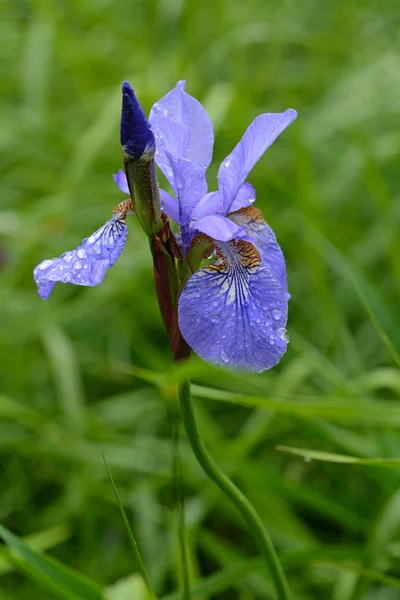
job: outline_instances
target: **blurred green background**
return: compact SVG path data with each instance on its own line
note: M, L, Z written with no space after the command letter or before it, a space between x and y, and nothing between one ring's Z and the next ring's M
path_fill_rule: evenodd
M216 145L209 181L213 190L218 166L258 113L296 107L300 117L271 147L249 177L257 190L257 203L276 233L286 256L291 294L288 352L276 370L255 376L226 373L194 359L190 366L200 427L210 452L253 501L274 538L297 600L392 600L400 597L400 471L396 465L340 464L287 454L275 449L280 444L369 459L400 457L399 289L400 283L399 196L400 108L399 3L395 0L373 2L354 0L200 0L57 0L17 1L0 4L0 30L2 43L0 119L1 170L0 193L0 394L0 521L29 544L96 582L111 600L143 599L126 533L101 456L103 449L140 545L149 574L160 597L179 600L179 558L171 476L171 413L175 407L174 387L180 372L171 368L170 353L157 308L147 241L133 218L124 254L98 289L57 285L48 303L38 300L31 272L38 262L71 249L108 219L115 204L124 199L111 178L121 165L119 138L120 82L129 79L146 111L180 79L187 79L187 91L203 101L215 125ZM274 599L271 582L237 513L200 471L183 437L180 445L194 590L200 600ZM0 599L8 600L79 598L67 585L52 588L46 578L2 545L0 549Z

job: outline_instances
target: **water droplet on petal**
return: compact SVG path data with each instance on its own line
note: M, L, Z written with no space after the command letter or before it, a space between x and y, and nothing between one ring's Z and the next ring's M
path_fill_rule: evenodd
M275 342L275 336L271 334L269 337L269 342L271 346L273 346Z
M101 255L101 248L99 243L95 243L93 247L95 253L99 255L100 253Z
M230 358L226 351L223 349L222 348L220 355L220 357L224 363L228 363L230 360Z
M59 265L59 269L61 272L64 268L63 265Z
M83 248L79 248L77 252L77 256L80 258L85 258L86 256L86 252Z
M43 262L39 264L38 268L41 270L45 270L46 269L51 265L53 264L53 260L47 259L49 260L44 260Z
M78 261L75 261L75 263L73 265L74 268L78 270L82 268L82 264Z
M210 318L211 322L216 323L220 320L220 316L217 314L212 314Z
M282 316L280 311L279 310L274 308L273 310L272 308L272 315L274 320L278 321L281 317Z

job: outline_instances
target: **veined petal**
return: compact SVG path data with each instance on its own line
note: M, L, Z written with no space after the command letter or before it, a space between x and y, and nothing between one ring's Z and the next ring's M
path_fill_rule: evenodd
M150 122L157 140L157 146L166 150L176 158L185 158L206 169L211 162L214 138L212 123L206 111L199 101L185 92L185 81L179 81L175 88L154 104L149 117ZM189 131L189 137L187 145L179 147L170 137L170 132L165 120L160 120L156 117L162 117L172 124L179 124ZM174 143L174 148L170 145Z
M164 190L160 188L159 190L161 203L161 210L165 212L168 216L170 218L177 223L179 223L179 205L176 199L172 197L169 193Z
M126 155L133 158L139 158L144 155L148 157L154 156L155 148L155 139L149 123L138 100L137 99L132 88L129 83L125 81L122 87L122 109L120 127L120 138L121 144Z
M222 198L221 214L225 214L229 211L238 192L251 170L266 150L284 130L297 116L297 112L291 108L282 113L269 113L261 115L255 119L246 131L240 141L234 149L222 163L218 173L218 185Z
M268 265L274 275L280 282L287 294L287 279L285 261L282 251L276 239L274 232L265 221L263 215L260 210L253 206L251 207L243 208L236 212L229 214L229 219L239 226L244 227L259 252L264 264Z
M156 141L156 148L155 159L156 163L176 193L175 182L173 172L169 158L169 155L176 157L186 157L190 138L190 132L188 128L180 123L175 122L157 113L152 116L152 126Z
M130 192L127 181L126 175L123 170L119 169L118 173L113 175L114 180L118 187L123 193L130 194Z
M180 297L178 308L179 327L187 343L205 360L210 363L250 372L260 372L276 365L286 351L287 341L285 334L285 329L287 318L287 294L269 266L262 263L260 256L253 244L241 240L225 243L219 243L217 247L218 258L215 262L195 272L188 281Z
M245 230L245 228L236 224L229 219L220 215L214 215L216 214L206 216L196 221L192 221L191 226L192 229L202 232L215 240L226 242L235 238L241 238Z
M38 288L38 295L47 301L56 282L71 283L86 286L95 286L102 282L105 275L106 270L114 264L120 255L125 245L128 230L125 219L114 217L88 238L84 239L76 249L64 253L58 258L42 261L34 270L34 278Z
M172 167L179 207L179 223L181 228L183 249L184 253L188 251L193 234L189 229L191 215L194 209L197 204L207 191L207 185L204 168L197 165L188 160L175 158L166 153Z

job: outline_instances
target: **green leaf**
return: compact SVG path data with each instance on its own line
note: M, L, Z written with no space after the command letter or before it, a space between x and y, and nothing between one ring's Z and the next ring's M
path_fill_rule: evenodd
M105 600L147 600L149 596L144 582L142 578L139 574L134 574L118 581L114 584L104 590L104 596Z
M400 467L400 458L362 458L315 450L309 449L292 447L280 445L275 448L280 451L302 457L307 460L313 460L346 464L351 464L374 465L389 467Z
M34 579L45 588L57 594L57 597L70 600L104 600L100 588L93 582L70 568L65 566L55 559L41 554L27 547L25 543L19 538L0 524L0 536L11 550L11 558L16 560L16 565L26 574Z
M103 458L106 469L112 485L123 520L128 534L135 560L147 588L149 597L153 600L157 600L153 590L148 576L135 538L131 528L124 508L110 470L104 455L103 453Z

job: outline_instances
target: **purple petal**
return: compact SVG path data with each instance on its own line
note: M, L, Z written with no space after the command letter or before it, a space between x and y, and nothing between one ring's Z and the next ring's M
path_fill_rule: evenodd
M191 216L199 219L206 216L221 213L222 205L222 199L220 193L217 191L206 194L197 204ZM250 183L246 182L240 189L230 210L238 210L243 207L250 206L255 200L256 195L254 187Z
M191 228L201 232L207 235L213 239L226 242L235 238L239 238L244 229L243 227L237 225L229 219L220 215L208 215L196 221L192 221Z
M255 207L249 207L230 214L229 219L239 226L244 227L260 254L263 264L267 265L271 270L274 276L278 279L281 284L283 289L287 292L287 279L285 261L282 251L276 239L274 232L264 220L262 213Z
M120 168L118 172L119 173L113 175L114 180L118 187L123 193L130 194L130 191L128 185L126 176L124 172Z
M172 197L169 193L160 188L159 190L161 203L161 210L165 212L168 216L170 218L177 223L179 223L179 205L176 199Z
M155 139L149 123L136 97L132 88L128 82L124 82L122 88L122 109L120 127L120 140L126 155L133 158L139 158L144 154L147 156L153 156L155 151Z
M114 264L120 255L125 245L128 229L126 223L113 218L88 238L83 240L80 246L73 250L65 253L58 258L41 262L34 270L34 278L38 288L38 293L41 298L47 300L56 282L71 283L86 286L96 286L103 280L106 270Z
M156 160L158 165L158 151L164 149L176 158L185 158L206 169L211 162L214 137L212 123L204 107L194 98L184 91L185 81L179 81L175 88L154 104L149 117L157 143L157 149ZM172 137L166 121L169 121L171 127L178 124L184 127L189 135L184 144L180 147Z
M241 187L237 195L230 208L230 211L236 211L244 207L251 206L255 201L256 197L256 193L254 188L249 182L245 182Z
M218 185L222 198L222 203L221 214L226 214L230 209L243 183L254 166L266 150L284 130L297 116L296 110L289 109L282 113L269 113L261 115L255 119L246 131L240 141L231 153L221 164L218 174Z
M158 114L152 118L152 125L156 140L156 148L155 159L156 163L163 173L176 193L175 182L169 156L178 157L185 157L187 154L187 149L189 144L190 132L188 128L181 124L172 121Z
M195 207L207 191L207 184L205 176L205 169L185 159L177 159L167 154L173 171L179 205L179 222L181 227L182 237L182 241L184 253L188 251L194 232L190 231L189 227L191 215Z
M260 372L276 365L286 351L287 341L285 334L285 329L287 318L287 295L280 282L269 267L260 262L260 256L252 244L242 241L219 244L218 258L214 263L195 272L187 283L179 299L178 312L180 330L187 343L207 362L249 372Z

